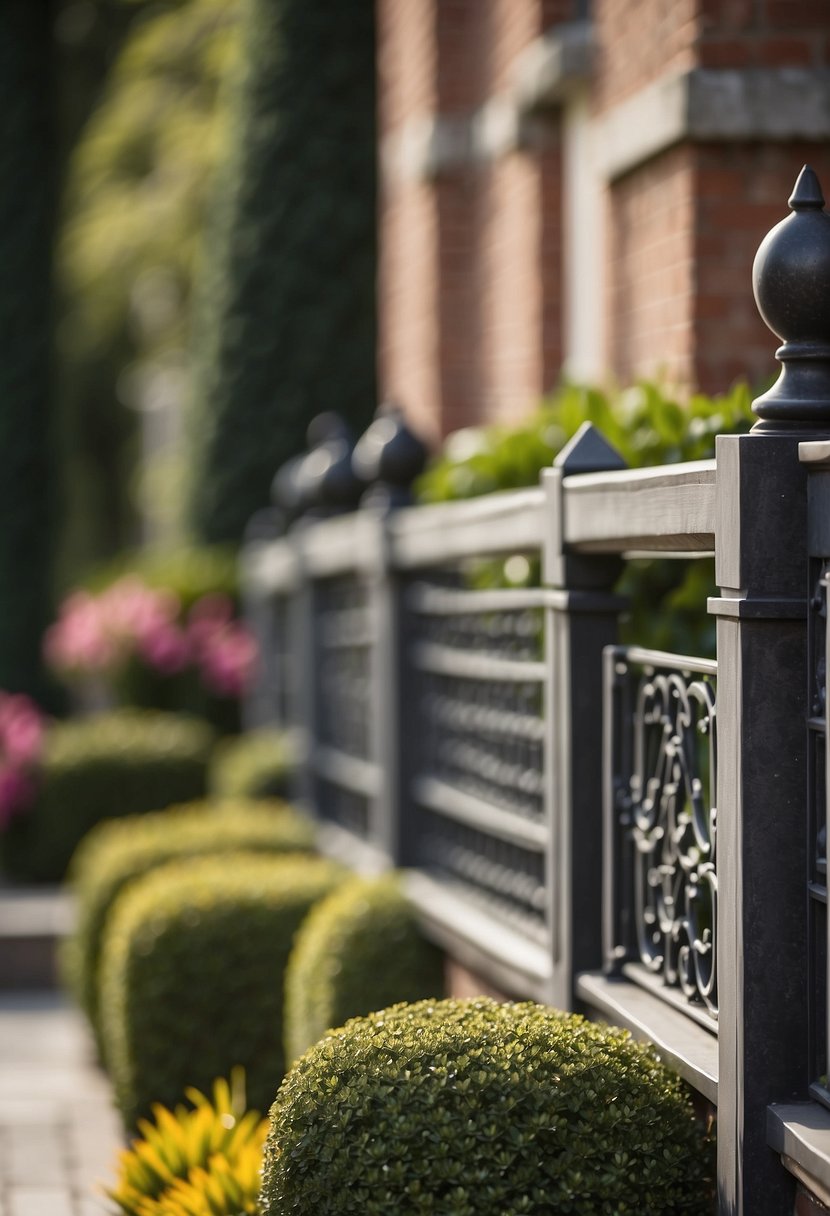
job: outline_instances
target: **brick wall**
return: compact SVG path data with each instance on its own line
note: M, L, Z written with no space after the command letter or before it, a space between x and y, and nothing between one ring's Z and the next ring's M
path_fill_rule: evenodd
M801 165L810 162L830 189L830 159L826 144L755 140L746 142L681 143L652 158L610 184L607 201L607 367L623 383L638 375L660 375L681 386L716 393L742 377L757 385L774 375L774 340L758 316L751 295L751 266L759 243L772 224L786 216L786 201ZM595 11L599 47L592 95L597 116L668 73L700 69L743 69L820 67L829 64L830 5L783 0L597 0Z
M795 144L761 146L740 144L728 147L703 145L694 147L695 178L694 269L694 319L695 381L706 392L718 391L740 377L758 385L774 375L776 368L773 360L775 341L759 316L751 296L749 274L758 245L767 231L786 214L785 203L802 163L810 163L830 192L830 150L827 145Z
M384 155L380 209L380 380L383 393L401 398L417 425L434 439L464 424L521 418L555 382L568 355L565 339L569 289L562 272L569 250L563 238L563 215L581 215L566 206L562 147L568 95L538 115L531 139L470 152L471 118L488 116L513 90L523 53L537 39L581 11L575 0L379 0L379 106ZM802 162L812 162L830 190L828 140L805 143L770 139L696 141L679 133L629 165L599 176L596 245L606 250L596 284L597 348L588 362L620 381L657 374L682 387L719 391L741 376L757 383L774 375L774 342L755 313L749 281L755 248L771 224L786 214L786 200ZM598 128L665 78L695 71L813 69L830 64L830 5L816 0L593 0L593 71L585 84L590 120Z
M510 151L493 159L469 158L432 175L416 174L400 155L385 157L380 207L379 372L383 396L399 396L416 424L432 438L477 421L522 417L554 382L561 363L561 165L557 119L552 118L537 145ZM467 120L511 85L517 56L555 20L572 15L571 0L381 0L379 7L380 129L385 148L400 149L425 120Z
M695 345L694 322L694 159L692 149L680 146L613 184L608 197L608 328L609 340L608 363L620 383L627 383L641 374L658 375L684 387L694 380Z

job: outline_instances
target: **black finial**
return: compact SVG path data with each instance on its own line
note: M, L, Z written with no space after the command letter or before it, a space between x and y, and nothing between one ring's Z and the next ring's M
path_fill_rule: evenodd
M793 213L774 227L761 242L753 267L753 288L758 309L767 326L784 342L775 354L783 369L775 385L752 404L761 421L752 430L778 433L795 430L830 430L830 216L824 210L824 200L818 178L810 167L803 166L789 201Z
M312 419L307 430L308 452L287 461L277 472L272 487L272 497L293 519L302 514L311 517L323 517L352 509L357 506L363 487L352 471L352 455L354 446L350 430L342 418L334 412L327 412Z
M794 211L809 209L824 209L825 202L819 181L815 173L810 166L804 165L798 176L792 193L788 201L789 208Z
M416 477L423 471L428 453L427 447L406 423L403 409L393 401L380 406L373 421L357 442L353 456L353 468L356 475L368 489L361 500L361 505L388 507L398 507L411 501L411 486Z

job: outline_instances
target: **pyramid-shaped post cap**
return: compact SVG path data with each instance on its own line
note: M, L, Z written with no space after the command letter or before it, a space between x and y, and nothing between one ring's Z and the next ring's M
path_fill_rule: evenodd
M617 450L606 439L593 423L585 421L560 451L554 461L554 466L567 476L580 473L611 471L628 468L627 463Z
M765 323L783 343L776 356L783 365L781 376L772 389L754 402L752 407L763 421L760 430L781 429L781 425L826 427L830 421L830 217L824 209L824 198L816 173L806 164L801 170L789 200L792 214L773 227L760 244L753 267L753 288L758 309Z

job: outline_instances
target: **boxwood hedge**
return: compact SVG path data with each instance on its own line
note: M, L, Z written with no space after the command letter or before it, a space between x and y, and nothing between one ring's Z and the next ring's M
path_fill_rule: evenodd
M39 775L37 798L29 811L14 818L2 838L2 867L16 879L38 882L54 882L63 878L72 854L83 836L99 821L163 808L171 804L205 796L208 766L214 735L209 726L200 720L175 714L129 710L118 710L53 725L47 733Z
M268 853L312 852L314 845L313 825L284 803L273 800L252 801L239 799L188 804L121 821L108 821L95 827L80 845L70 864L70 875L76 907L75 928L62 950L62 968L65 981L98 1032L98 968L105 924L117 898L127 885L167 861L240 849Z
M345 877L341 867L320 858L268 857L240 853L168 863L130 885L113 910L106 929L101 962L101 1020L106 1058L119 1107L128 1127L149 1114L153 1102L173 1106L188 1085L207 1091L216 1076L227 1076L237 1064L246 1070L249 1105L265 1110L285 1072L283 1041L283 974L296 930L314 903L326 895Z
M443 962L441 953L420 934L415 913L403 894L398 876L390 875L374 879L357 878L343 885L314 907L298 933L286 973L286 1056L294 1061L330 1027L395 1003L443 994Z
M284 732L271 728L263 728L250 731L236 738L229 738L217 746L211 763L209 780L211 793L219 797L248 797L287 796L296 762L289 736Z
M558 1211L576 1216L701 1216L712 1211L711 1144L677 1078L646 1048L633 1042L628 1033L530 1003L501 1005L480 999L399 1005L350 1022L311 1048L285 1078L273 1107L264 1161L261 1203L264 1216L387 1216L396 1211L416 1216L546 1216Z

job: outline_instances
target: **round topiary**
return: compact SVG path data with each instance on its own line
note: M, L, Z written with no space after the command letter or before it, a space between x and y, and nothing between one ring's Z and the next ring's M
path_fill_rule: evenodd
M209 783L211 793L218 797L259 797L286 796L297 761L295 750L287 733L270 727L249 731L236 738L224 739L217 747L211 761Z
M197 802L124 820L107 821L94 828L81 843L72 860L70 874L76 908L74 932L66 941L61 952L62 973L74 996L98 1033L98 971L104 927L116 899L129 883L168 861L241 849L266 853L313 852L315 834L312 824L283 802L238 799L214 802Z
M285 1072L283 1044L283 975L296 931L314 903L328 894L346 875L340 866L320 858L263 856L240 853L168 863L131 884L112 911L105 933L100 968L100 1016L106 1059L118 1105L129 1128L156 1103L172 1107L189 1085L205 1092L217 1076L227 1076L236 1065L245 1068L250 1106L265 1110Z
M205 797L208 763L215 736L206 722L181 714L133 710L115 710L53 725L47 732L38 777L38 792L30 811L15 817L2 839L2 861L5 869L19 881L50 882L60 881L79 842L99 821L157 810L175 803Z
M429 996L436 998L443 993L442 955L420 932L415 911L403 895L397 875L389 875L374 879L358 878L344 885L314 907L298 933L286 972L285 1015L287 1060L295 1060L332 1026L398 1002L413 1001Z
M311 1048L286 1077L273 1105L264 1161L261 1203L264 1216L386 1216L397 1211L412 1216L547 1216L558 1211L576 1216L674 1216L712 1212L711 1141L698 1123L680 1081L646 1048L633 1042L626 1031L602 1026L531 1003L502 1005L487 999L403 1004L350 1022Z

